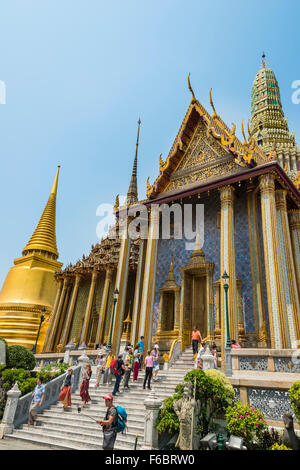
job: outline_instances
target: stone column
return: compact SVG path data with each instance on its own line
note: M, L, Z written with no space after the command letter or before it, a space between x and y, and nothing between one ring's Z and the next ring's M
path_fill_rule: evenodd
M284 315L283 302L281 288L281 282L279 258L279 248L276 216L275 195L275 178L272 173L259 176L259 182L261 194L262 220L263 239L267 289L269 321L270 325L271 347L275 349L287 348L286 344L283 326L284 322Z
M139 318L140 308L142 293L142 287L144 266L145 250L146 242L143 238L140 241L138 266L136 275L136 279L134 299L132 318L131 335L130 342L135 345L138 340L138 333L139 333L138 329L139 325L138 322Z
M236 281L235 248L234 223L234 188L231 186L225 186L220 188L221 208L221 246L220 275L221 279L225 270L229 276L228 309L230 338L238 340L238 317L237 304ZM221 281L220 291L221 303L221 330L222 352L222 359L224 359L224 354L226 331L225 300L225 292Z
M159 234L159 216L158 207L153 206L151 207L150 222L147 246L142 294L140 317L140 321L139 336L144 336L145 350L146 352L149 347L151 342L152 330L152 320L154 297L156 272L158 240Z
M253 305L256 333L262 346L267 347L264 340L265 320L265 308L263 300L263 280L261 258L261 249L258 230L257 213L256 207L257 197L254 184L249 184L247 191L248 215L249 239L249 245L251 268Z
M141 450L151 450L158 449L158 432L156 426L156 422L162 402L158 398L154 390L150 394L144 402L145 408L145 413L144 436L144 442Z
M92 272L89 294L86 308L84 318L80 340L80 342L86 342L87 340L87 336L90 317L93 303L94 293L97 277L98 274L96 270Z
M80 274L76 274L75 278L75 282L68 310L66 319L64 323L63 331L60 342L63 346L67 343L69 334L75 306L79 287L81 276Z
M51 353L54 346L55 339L57 332L58 326L61 315L68 286L69 282L69 280L66 276L63 280L63 284L56 311L57 312L53 311L53 321L50 329L50 324L48 330L50 332L46 351Z
M174 331L175 331L179 330L180 322L180 287L177 287L174 293L175 297L174 304Z
M63 282L62 278L58 281L58 285L56 297L49 323L49 324L45 340L43 350L42 352L49 352L49 350L48 345L50 336L53 329L53 324L55 320L55 318L57 314L57 310L62 290Z
M104 333L103 329L104 329L105 320L109 294L111 282L112 282L112 271L109 267L106 271L105 281L104 286L103 292L99 317L96 335L96 344L100 344Z
M4 434L12 434L14 427L14 420L18 402L18 400L21 395L21 391L19 390L17 382L16 382L12 389L7 392L7 399L3 417L0 426L0 439L4 437Z
M277 215L277 223L279 247L280 248L279 252L281 264L281 291L284 298L283 304L284 310L284 328L286 344L288 348L296 347L296 340L300 339L299 318L300 309L297 282L297 276L295 268L292 246L288 220L286 194L287 196L287 191L283 189L275 190L275 195Z
M72 340L66 345L65 349L64 360L63 358L64 363L68 363L70 366L72 361L70 361L70 354L71 350L75 350L75 345L73 341Z
M124 317L124 313L126 300L129 266L130 246L131 242L126 228L122 230L122 235L119 259L116 277L115 289L118 289L119 293L115 309L115 311L112 340L112 348L115 354L119 354L122 326L122 322ZM114 314L112 310L111 315ZM111 330L111 323L110 328Z
M300 211L299 209L289 210L290 233L292 242L294 262L296 273L298 290L298 294L300 297Z

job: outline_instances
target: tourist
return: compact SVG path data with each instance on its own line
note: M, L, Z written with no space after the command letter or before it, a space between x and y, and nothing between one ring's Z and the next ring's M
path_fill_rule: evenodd
M213 343L212 346L211 352L214 357L214 368L217 369L218 358L217 351L217 347L215 343Z
M105 399L105 405L107 408L106 414L104 420L97 420L96 422L102 426L103 432L103 450L113 450L117 434L116 430L117 426L118 416L116 407L113 404L113 396L109 394L103 398Z
M153 360L153 371L154 375L153 376L153 381L157 381L158 380L159 366L159 348L158 344L155 344L154 347L152 354Z
M151 390L151 386L150 386L153 370L153 357L150 350L148 350L147 353L147 355L145 359L145 376L143 385L143 389L145 389L146 383L148 380L148 386L146 387L150 390Z
M124 390L130 388L129 385L129 381L131 373L133 366L133 360L134 360L132 348L129 347L128 353L126 357L125 365L124 384Z
M192 345L193 353L194 355L198 353L198 345L199 341L202 342L202 338L200 332L197 328L197 326L195 326L193 327L192 336Z
M144 350L144 336L141 336L140 339L137 344L139 348L140 352L140 367L141 369L143 364Z
M112 373L110 368L112 360L116 359L112 352L112 350L109 350L106 359L104 373L103 384L111 384L112 382Z
M100 387L99 386L101 379L103 373L104 375L105 360L104 356L102 352L100 352L97 357L96 360L97 367L96 372L96 387Z
M89 393L89 382L92 374L91 365L87 364L84 369L82 373L82 382L80 388L80 394L82 401L82 408L84 408L84 405L88 403L91 399Z
M125 366L122 358L122 354L121 353L118 357L118 359L117 363L113 372L114 372L116 378L114 388L112 394L114 397L119 391L119 386L122 379L122 377L125 372Z
M234 349L241 349L241 345L240 344L235 341L237 340L232 340L231 343L232 343L231 348Z
M138 374L140 367L140 354L141 356L139 345L138 347L138 343L135 347L134 352L134 359L133 376L133 382L138 380Z
M28 426L32 426L35 424L37 416L37 412L38 408L42 405L44 399L45 391L45 387L42 383L42 379L38 377L37 382L37 384L32 394L32 401L30 405L29 412Z
M123 353L122 354L122 359L125 365L126 359L128 352L129 347L127 346L126 346Z
M197 355L196 364L197 364L196 368L199 369L203 369L203 364L202 355L203 355L205 351L205 347L206 343L204 342L203 341L201 346L202 346Z
M72 388L74 385L74 377L72 368L69 368L65 379L62 385L60 394L59 395L59 399L63 404L62 412L63 411L64 411L69 407L71 407L71 398Z

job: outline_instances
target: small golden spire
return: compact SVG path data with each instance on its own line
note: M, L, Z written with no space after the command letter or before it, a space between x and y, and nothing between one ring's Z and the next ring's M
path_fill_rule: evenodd
M212 87L210 90L210 104L213 110L213 114L212 118L214 119L218 116L217 115L214 105L212 97Z
M242 134L244 138L244 142L243 145L246 146L247 144L247 140L245 134L243 122L242 120Z
M49 198L42 215L36 228L32 236L24 249L22 253L23 255L29 251L41 251L50 253L54 255L56 260L58 258L58 254L56 242L56 232L55 228L56 224L56 199L60 166L58 164L58 167L54 182L51 191Z
M117 193L114 207L114 211L118 211L119 207L119 193L118 195Z
M189 89L192 94L192 102L196 102L196 98L193 90L191 86L190 79L190 72L188 75L188 85Z

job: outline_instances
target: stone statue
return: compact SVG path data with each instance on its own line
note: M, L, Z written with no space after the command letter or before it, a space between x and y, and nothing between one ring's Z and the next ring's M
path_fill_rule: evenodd
M180 429L178 438L175 446L183 450L198 450L199 446L199 439L196 433L197 419L200 413L200 400L196 401L193 397L193 386L191 382L186 382L184 388L184 394L182 398L178 400L173 403L174 410L178 417L180 424Z
M287 412L283 414L283 420L285 427L283 433L283 444L288 447L294 450L300 450L300 440L297 436L294 430L294 426L293 419L291 413Z

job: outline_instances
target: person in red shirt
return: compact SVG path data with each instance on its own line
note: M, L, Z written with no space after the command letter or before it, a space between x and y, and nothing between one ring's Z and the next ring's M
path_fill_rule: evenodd
M198 353L198 345L199 341L202 342L202 338L200 333L196 326L194 326L192 333L192 343L193 353L194 355Z

